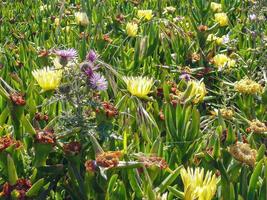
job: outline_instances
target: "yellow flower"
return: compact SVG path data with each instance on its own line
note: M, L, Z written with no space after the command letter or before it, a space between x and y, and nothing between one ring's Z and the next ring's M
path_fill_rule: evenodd
M250 79L246 78L243 79L235 83L234 87L237 92L247 94L253 94L260 93L260 95L263 91L263 87L258 83Z
M204 98L207 93L206 88L204 83L199 81L193 81L193 80L188 82L188 88L192 87L191 91L188 98L193 98L193 103L198 104L196 103L202 102ZM186 94L187 90L183 93Z
M207 38L207 41L211 42L216 40L219 38L217 36L213 34L209 34Z
M203 200L211 200L214 195L215 195L217 186L217 179L215 175L216 174L212 175L212 172L208 171L204 178L204 169L196 168L194 171L192 168L188 168L186 171L183 167L183 169L181 169L181 176L184 186L184 192L185 200L196 200L194 199Z
M221 12L222 10L222 5L218 3L212 2L211 3L211 8L213 12Z
M213 59L213 60L215 67L218 67L216 68L221 69L225 67L233 67L235 64L235 60L231 59L227 56L223 54L217 54Z
M152 11L153 10L138 10L137 14L138 18L141 18L139 19L143 18L147 20L151 20L153 16Z
M126 27L126 31L127 35L131 37L135 37L137 34L138 29L138 25L135 23L134 23L130 22L132 23L127 23Z
M215 20L218 24L219 23L220 26L227 26L228 25L228 21L229 21L228 17L226 13L216 13L215 16Z
M220 109L220 110L222 117L224 117L226 119L232 119L234 115L234 111L230 108L224 108Z
M59 26L60 24L60 19L59 18L55 18L54 22L56 26Z
M128 77L124 76L123 79L127 86L127 90L133 95L142 98L148 97L147 96L151 89L154 83L153 79L146 77L139 76L137 77Z
M32 72L32 74L40 86L44 91L52 90L56 89L59 85L61 80L62 74L62 70L53 69L48 67L43 68L45 69L41 69L35 70Z
M222 45L223 41L223 37L220 38L220 37L216 39L216 44L218 45Z
M75 16L76 23L82 26L86 26L89 25L89 20L87 14L84 12L77 12L76 11Z

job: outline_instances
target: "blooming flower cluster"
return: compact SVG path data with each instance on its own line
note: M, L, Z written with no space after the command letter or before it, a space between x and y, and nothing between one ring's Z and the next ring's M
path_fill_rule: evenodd
M53 90L59 87L62 76L63 71L60 69L56 69L49 67L44 67L46 68L35 70L32 73L33 76L40 86L44 91Z
M96 65L95 65L94 61L95 62L98 56L97 55L93 50L90 50L86 57L86 61L85 62L81 64L81 68L87 76L89 84L92 88L97 90L100 91L106 90L108 86L108 83L104 76L97 72L95 71L100 67Z
M204 200L211 200L213 197L216 191L217 185L217 179L214 173L212 176L212 172L208 171L204 176L204 169L196 168L197 169L188 168L187 170L183 168L180 173L181 173L181 177L184 185L184 199L189 200L199 199Z
M235 66L235 62L236 64L235 60L234 60L223 54L216 54L218 55L214 56L213 60L214 66L220 70L224 68L229 68Z
M127 88L127 90L133 95L142 98L147 97L154 83L153 79L147 77L143 77L141 76L135 77L131 76L131 77L124 76L123 79L126 84Z
M244 78L239 81L235 82L234 88L235 90L236 91L240 93L247 94L257 94L255 93L261 94L263 91L263 87L258 83L248 78Z
M207 93L207 91L204 83L199 81L192 80L188 82L188 86L189 88L192 87L191 91L189 95L189 98L193 98L193 103L197 104L198 103L202 102ZM185 92L186 94L186 91Z

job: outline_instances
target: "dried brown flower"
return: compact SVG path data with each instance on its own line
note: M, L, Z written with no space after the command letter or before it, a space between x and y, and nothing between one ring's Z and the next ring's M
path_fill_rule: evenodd
M110 38L108 34L104 34L106 35L103 35L103 40L109 43L112 43L113 40Z
M155 166L161 169L164 169L168 168L168 164L167 163L163 158L156 156L141 156L137 158L140 160L138 161L143 162L143 163L147 168Z
M113 151L109 152L105 152L101 154L97 155L96 160L97 165L102 167L109 168L116 167L118 165L120 157L122 156L122 152L120 151Z
M14 92L10 94L10 98L13 103L13 104L21 106L24 106L26 103L26 101L23 94L16 92Z
M63 149L65 153L70 154L70 153L77 154L81 151L81 146L80 142L74 141L71 142L66 144L64 144Z
M36 142L44 144L55 144L55 136L53 130L48 130L48 129L46 130L37 130L37 133L35 138L36 140Z
M251 149L249 144L240 142L237 142L237 143L231 146L230 147L230 154L237 160L248 165L253 167L255 165L256 159L257 151L253 149Z
M0 196L4 196L5 197L10 198L11 196L12 191L16 190L18 193L19 194L18 199L21 200L25 200L26 198L26 192L30 189L32 185L30 181L31 180L25 179L18 179L16 184L12 186L7 181L3 186L3 188L1 194L0 192Z
M203 32L207 31L208 27L208 26L205 25L201 25L196 28L201 32Z
M87 160L85 163L85 167L87 172L95 172L96 170L97 165L95 160Z
M15 145L16 148L19 148L21 146L21 142L19 141L14 140L14 139L9 136L4 136L0 138L0 152L13 145Z
M193 63L194 63L200 60L201 56L200 58L200 54L196 53L192 53L191 55L191 59Z
M118 111L116 107L115 109L115 106L112 104L108 102L104 102L103 101L102 106L104 110L104 113L105 111L107 117L114 117L118 115Z
M252 120L249 124L250 125L249 130L255 133L259 133L257 134L267 132L267 125L266 127L265 123L263 123L256 119Z

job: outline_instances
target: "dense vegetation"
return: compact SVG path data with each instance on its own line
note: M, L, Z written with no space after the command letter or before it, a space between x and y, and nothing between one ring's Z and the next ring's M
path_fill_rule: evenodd
M266 157L267 133L267 22L267 1L260 0L77 0L0 0L0 199L97 200L124 200L128 199L167 200L179 199L192 200L209 200L213 199L234 200L267 199L267 161Z

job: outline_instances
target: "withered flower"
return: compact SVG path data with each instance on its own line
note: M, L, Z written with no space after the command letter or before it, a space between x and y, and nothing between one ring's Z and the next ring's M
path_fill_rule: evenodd
M157 96L162 98L164 96L163 92L163 88L161 87L159 88L157 88Z
M107 117L114 117L118 115L118 111L116 107L112 104L108 102L104 101L106 102L102 102L102 106L104 110L104 113L105 111Z
M40 112L36 112L38 113L35 113L34 119L37 121L39 121L43 120L47 122L49 120L49 116L46 114L41 114Z
M109 43L112 43L113 40L110 38L108 34L104 34L106 35L103 35L103 40Z
M101 167L109 168L116 167L119 163L119 159L121 158L122 154L122 152L120 151L111 151L109 152L105 152L98 155L97 154L96 160L96 164Z
M138 160L143 163L146 168L152 167L155 166L161 169L165 169L168 168L168 164L167 163L163 158L156 156L150 155L152 156L146 156L142 155L138 157Z
M123 22L125 18L126 17L122 14L118 14L115 19L117 22L122 23L123 23Z
M221 114L223 118L228 119L232 119L234 114L234 111L232 109L228 108L222 108L224 109L220 109Z
M87 160L85 163L85 167L87 172L95 172L97 167L96 161L94 160Z
M56 141L55 142L55 138L54 131L52 130L46 129L48 130L38 130L36 135L35 139L37 143L48 144L52 144L54 145Z
M21 145L20 141L17 141L12 138L11 137L7 135L7 136L0 137L0 152L13 145L17 148L19 148Z
M212 156L214 151L213 147L208 147L207 146L206 151L210 156Z
M196 28L201 32L204 32L208 30L208 26L205 25L201 25Z
M196 53L192 53L191 55L191 59L193 63L194 63L200 60L200 54Z
M253 149L251 149L249 144L240 142L238 142L232 146L231 145L229 150L231 155L237 160L248 165L253 167L255 165L256 159L257 151Z
M159 115L160 120L164 121L165 119L165 118L164 114L162 110L160 110Z
M47 57L49 55L49 51L47 50L42 50L38 52L38 57Z
M249 130L255 133L259 133L257 134L267 132L267 127L265 123L263 123L256 119L252 120L249 124L250 125Z
M220 138L220 141L223 143L225 143L226 140L228 135L228 129L225 129L225 131L224 129Z
M71 142L66 144L64 144L63 149L66 154L78 154L81 150L81 146L80 142L74 141Z
M84 38L87 39L89 38L89 34L84 32L82 32L79 34L79 38L82 39Z
M26 101L23 94L18 92L14 92L10 94L10 98L13 103L14 104L20 106L24 106L26 103Z
M18 194L18 198L16 199L23 200L27 199L26 196L27 191L31 188L32 184L31 184L30 180L26 179L18 179L16 184L12 186L7 181L3 186L2 192L0 192L0 198L1 196L5 197L10 198L11 196L12 191L16 191Z

